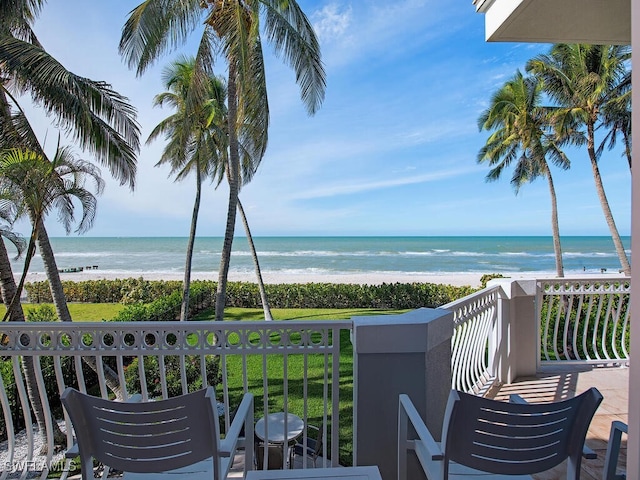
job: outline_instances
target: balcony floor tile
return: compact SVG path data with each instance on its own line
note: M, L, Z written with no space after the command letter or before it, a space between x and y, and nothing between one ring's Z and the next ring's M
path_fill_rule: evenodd
M593 419L586 440L588 446L597 452L599 458L592 460L583 459L581 479L601 479L611 423L614 419L627 423L628 405L628 367L583 367L560 366L547 369L535 376L518 378L512 383L493 390L490 395L497 399L507 401L510 394L518 394L529 402L556 401L569 398L594 386L601 392L604 398ZM536 480L565 479L566 466L564 464L551 471L533 476ZM626 437L623 436L619 465L619 469L624 469L626 462Z

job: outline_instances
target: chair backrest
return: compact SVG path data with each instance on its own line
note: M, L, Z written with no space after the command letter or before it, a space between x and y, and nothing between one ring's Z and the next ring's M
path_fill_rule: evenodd
M84 394L68 387L60 398L74 426L84 476L86 471L92 472L92 457L112 468L130 472L145 473L159 473L191 465L211 457L213 462L214 479L219 477L220 463L218 456L220 438L214 389L210 387L192 393L162 400L136 403L112 401Z
M311 456L314 460L322 454L323 450L323 438L324 424L321 424L319 427L314 425L307 425L307 442L305 450L307 455ZM297 441L299 445L304 446L304 438L300 436Z
M480 470L496 474L535 474L552 468L569 458L567 478L578 478L583 445L589 425L596 410L603 398L597 389L591 388L582 394L567 400L551 403L537 403L533 404L501 402L456 391L451 392L445 415L442 443L444 449L445 473L448 469L448 462L452 461Z

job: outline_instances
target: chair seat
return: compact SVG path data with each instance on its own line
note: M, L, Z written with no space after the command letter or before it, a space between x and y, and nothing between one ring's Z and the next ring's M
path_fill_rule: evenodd
M173 470L161 473L142 473L126 472L123 476L123 480L162 480L179 479L188 476L189 480L212 480L212 458L188 466ZM223 473L228 472L231 464L230 458L224 456L221 460Z
M303 445L297 442L293 447L293 454L299 456L307 455L312 456L316 453L316 442L312 439L308 439L308 443L306 449L305 449Z
M533 478L529 475L502 475L485 472L461 465L455 462L450 462L449 467L449 474L448 479L451 480L495 479L496 480L529 480ZM443 478L443 462L439 460L432 460L427 456L419 454L422 452L416 452L422 464L423 464L427 479L439 479ZM436 445L440 446L439 441Z

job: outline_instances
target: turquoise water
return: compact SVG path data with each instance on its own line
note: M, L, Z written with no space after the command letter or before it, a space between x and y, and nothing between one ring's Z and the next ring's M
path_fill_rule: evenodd
M255 242L263 272L296 273L319 275L353 273L494 273L527 272L553 273L555 269L552 238L532 236L528 237L258 237ZM59 268L97 265L101 274L131 275L145 273L178 273L184 270L187 237L123 238L66 237L51 239ZM611 272L617 272L620 266L610 237L563 237L562 243L566 273L597 272L604 268ZM219 266L222 238L203 237L196 240L193 264L193 272L217 272ZM235 237L230 271L245 273L254 271L246 237ZM44 272L40 257L35 257L30 272ZM14 261L14 272L22 271L21 261ZM624 239L625 247L630 249L630 237Z

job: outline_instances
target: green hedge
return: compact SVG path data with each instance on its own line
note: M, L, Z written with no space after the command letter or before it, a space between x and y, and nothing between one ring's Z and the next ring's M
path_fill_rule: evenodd
M375 308L406 309L424 307L437 307L472 293L477 290L469 286L458 287L449 285L425 283L402 283L371 285L319 283L306 284L269 284L265 286L271 308ZM156 312L177 306L176 316L179 312L182 281L146 281L142 279L127 279L125 280L103 280L80 282L63 282L66 297L68 301L75 302L110 303L119 302L130 305L136 305L160 302L165 306L153 305L150 317L157 318ZM259 308L261 303L257 284L244 282L229 282L227 289L226 305L230 307ZM212 305L215 297L216 281L193 281L192 287L193 312ZM25 286L29 301L35 303L52 301L47 282L29 283Z

